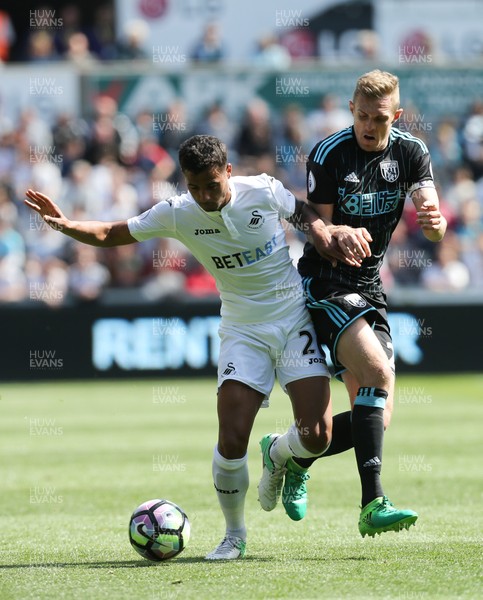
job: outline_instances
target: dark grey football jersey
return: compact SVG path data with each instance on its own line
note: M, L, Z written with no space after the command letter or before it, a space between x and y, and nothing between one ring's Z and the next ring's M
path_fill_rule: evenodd
M320 257L311 244L306 244L303 257L299 260L299 271L302 276L313 276L331 281L335 285L360 291L370 295L382 291L379 273L383 258L393 232L401 217L407 192L415 185L424 182L429 186L434 186L429 153L424 141L392 127L387 148L380 152L368 152L361 149L356 141L353 126L333 134L315 145L309 156L307 166L307 188L308 198L312 203L333 204L332 222L336 225L344 224L355 228L365 227L370 233L374 242L370 243L372 256L364 260L360 269L338 262L336 267L332 267L330 262Z

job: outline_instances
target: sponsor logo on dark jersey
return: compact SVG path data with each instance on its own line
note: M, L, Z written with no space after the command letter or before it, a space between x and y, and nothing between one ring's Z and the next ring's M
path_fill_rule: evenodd
M339 188L340 204L340 208L343 213L351 215L366 216L371 216L383 214L391 212L397 208L400 198L400 193L399 189L391 191L385 190L377 192L361 194L345 194L345 188Z

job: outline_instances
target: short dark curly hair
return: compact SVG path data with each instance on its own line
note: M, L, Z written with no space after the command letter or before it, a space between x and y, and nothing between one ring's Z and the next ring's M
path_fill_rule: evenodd
M179 148L179 163L183 172L186 171L196 174L214 168L224 168L227 163L227 149L225 144L216 137L208 135L195 135L184 141Z

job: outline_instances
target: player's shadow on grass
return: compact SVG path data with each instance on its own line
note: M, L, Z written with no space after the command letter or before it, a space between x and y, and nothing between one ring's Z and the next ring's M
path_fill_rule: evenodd
M21 569L63 568L70 568L85 567L89 569L111 569L134 568L160 568L181 563L185 564L206 563L204 564L223 563L227 561L207 561L201 556L199 557L181 557L171 560L155 562L135 560L123 561L102 561L70 562L66 561L60 562L46 562L0 565L0 570ZM253 558L245 558L244 561L255 560L260 561L265 559Z
M160 568L181 563L186 564L194 564L198 563L213 564L226 564L226 561L207 561L201 556L199 557L180 557L173 560L154 562L136 560L122 561L118 561L66 562L68 561L60 562L47 562L0 565L0 570L19 569L33 569L31 570L46 568L70 568L85 567L89 569L110 569L133 568ZM242 562L251 561L256 561L258 562L268 560L260 557L246 557Z
M132 568L153 567L160 564L152 562L152 563L134 560L130 561L107 561L103 562L99 561L91 562L69 562L65 561L61 562L46 562L0 565L0 570L15 569L19 568L24 569L61 568L87 567L88 568Z

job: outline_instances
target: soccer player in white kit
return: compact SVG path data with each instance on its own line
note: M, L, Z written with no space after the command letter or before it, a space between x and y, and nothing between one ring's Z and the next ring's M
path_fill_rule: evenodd
M263 473L259 488L259 500L264 510L273 510L280 496L287 463L292 457L309 458L322 455L330 443L332 422L328 370L304 302L301 279L289 255L282 219L303 221L314 238L317 234L316 227L306 211L311 212L275 179L265 174L248 177L232 177L232 166L227 161L226 146L214 136L196 135L185 141L179 151L180 165L187 182L188 192L162 201L138 216L119 222L72 221L65 217L59 207L46 196L33 190L27 192L26 204L41 215L50 226L81 242L97 246L108 247L133 243L156 237L171 237L180 240L215 278L221 298L220 353L218 369L218 409L219 431L213 457L213 477L215 489L227 525L223 541L205 558L209 560L244 558L247 534L244 516L244 504L249 482L247 459L248 440L257 412L272 390L276 372L279 382L291 399L295 421L286 434L269 436L263 439ZM296 509L287 497L285 510Z

